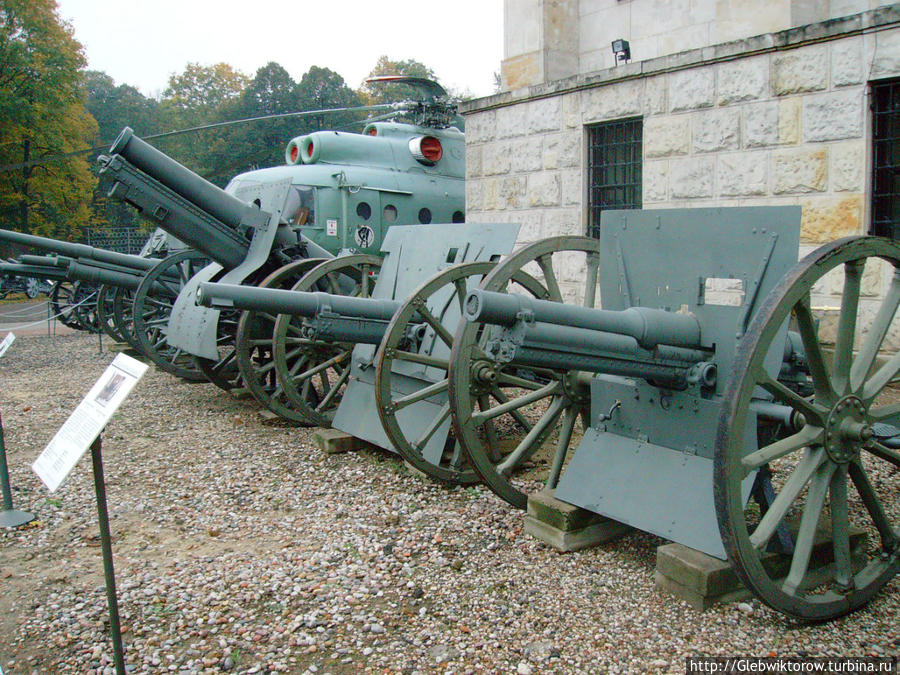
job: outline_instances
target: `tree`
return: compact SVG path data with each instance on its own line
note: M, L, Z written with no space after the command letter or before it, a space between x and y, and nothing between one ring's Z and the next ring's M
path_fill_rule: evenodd
M220 63L209 66L202 66L196 63L188 63L183 73L170 76L168 87L163 93L163 104L181 113L185 120L200 123L207 121L222 104L239 99L248 83L248 77L225 63Z
M432 69L413 59L402 61L393 61L383 54L378 60L375 66L369 74L369 78L382 75L401 75L425 78L437 81L436 75ZM368 104L391 103L403 100L414 99L418 97L416 90L406 85L398 84L381 84L364 82L361 86L361 94Z
M83 97L83 78L80 70L85 65L80 44L74 39L71 28L59 19L55 0L0 0L0 166L17 165L13 170L5 170L0 185L0 216L7 225L20 230L65 238L77 235L79 226L88 225L90 196L96 182L83 155L59 161L31 163L51 156L81 150L96 136L96 123L85 108Z
M340 75L327 68L312 66L308 72L303 75L296 91L296 97L300 110L320 110L361 106L359 95L348 87ZM359 113L345 112L317 115L299 118L306 130L310 131L328 128L335 129L351 126L365 116Z
M222 186L235 174L252 169L284 163L284 149L289 139L296 135L296 120L288 118L281 120L261 120L205 132L203 143L202 162L206 169L204 176ZM224 120L244 119L297 111L296 84L284 68L277 63L271 62L259 69L238 97L223 104L217 109L217 114Z

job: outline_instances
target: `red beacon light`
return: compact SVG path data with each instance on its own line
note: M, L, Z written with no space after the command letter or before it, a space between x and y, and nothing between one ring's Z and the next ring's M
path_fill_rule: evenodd
M442 146L440 142L436 137L430 136L421 136L409 140L409 148L412 155L419 163L429 166L433 166L442 158L443 152Z

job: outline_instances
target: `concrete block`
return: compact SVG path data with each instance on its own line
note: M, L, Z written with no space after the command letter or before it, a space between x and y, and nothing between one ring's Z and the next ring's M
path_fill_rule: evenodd
M558 550L564 552L580 550L617 538L631 529L626 525L556 499L548 489L529 495L524 527L526 532Z
M688 602L694 608L702 611L717 603L738 601L750 597L750 591L742 585L729 563L677 543L671 543L657 547L657 564L654 576L657 588ZM808 575L813 585L824 582L828 564L833 560L830 535L830 522L824 517L816 536ZM853 571L861 570L865 562L864 549L866 541L865 532L856 529L851 531L850 542ZM790 566L790 557L768 552L763 559L763 564L769 575L779 578L786 576ZM795 524L789 524L789 528L796 531Z
M828 74L827 47L823 45L813 45L789 51L775 56L772 63L772 73L774 93L778 96L797 93L821 90L826 89L828 82Z
M858 138L863 134L864 103L865 97L861 88L849 89L806 97L803 101L802 118L803 140L807 142L818 142Z
M367 448L371 446L368 442L336 429L320 429L313 434L313 439L317 446L327 454L338 454Z

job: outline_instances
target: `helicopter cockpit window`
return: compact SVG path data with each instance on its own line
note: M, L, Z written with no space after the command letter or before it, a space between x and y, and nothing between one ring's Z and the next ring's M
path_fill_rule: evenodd
M315 188L310 186L293 185L288 195L283 215L289 224L294 225L311 225L315 223Z

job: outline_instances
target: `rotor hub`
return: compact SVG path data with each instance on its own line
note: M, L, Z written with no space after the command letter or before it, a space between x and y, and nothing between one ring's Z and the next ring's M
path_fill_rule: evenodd
M866 410L864 405L858 397L849 394L837 401L826 420L824 446L827 453L834 463L846 464L856 457L862 447L873 438L873 429L866 419Z

